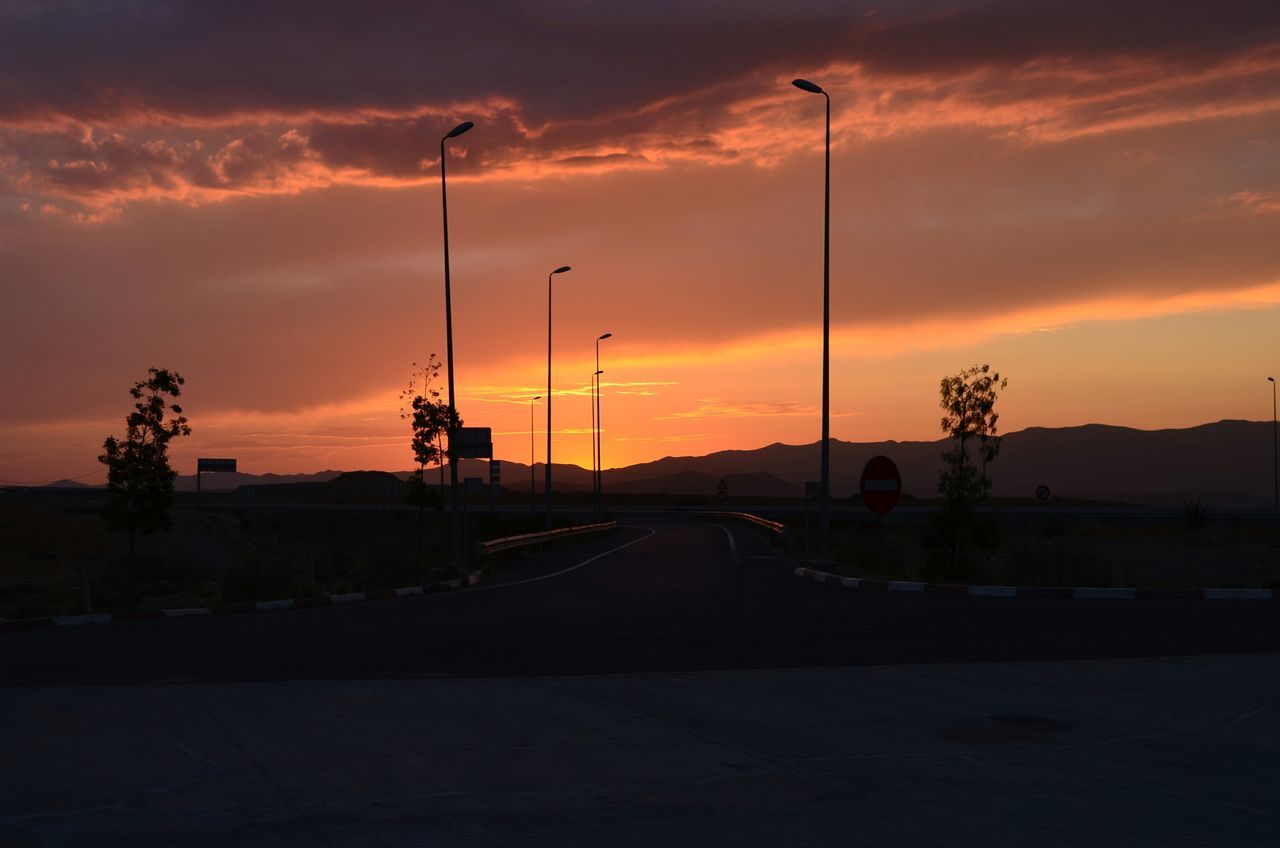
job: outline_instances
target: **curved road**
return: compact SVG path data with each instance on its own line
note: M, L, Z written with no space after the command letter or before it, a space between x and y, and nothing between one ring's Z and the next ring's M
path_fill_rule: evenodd
M1014 600L958 596L854 592L795 578L751 528L733 524L654 520L638 521L603 539L510 562L498 576L467 591L355 605L240 616L213 616L7 633L0 636L0 677L6 685L548 675L970 661L1101 658L1280 651L1280 616L1275 605L1263 602Z

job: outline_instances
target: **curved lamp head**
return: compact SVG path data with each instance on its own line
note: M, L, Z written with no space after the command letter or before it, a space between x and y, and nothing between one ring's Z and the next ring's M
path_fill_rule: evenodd
M597 341L607 339L612 337L612 332L606 333L598 337Z
M542 399L542 396L534 396L536 397L532 398L532 401L536 401Z
M598 376L603 374L605 372L602 370L597 370L594 375L594 376Z
M552 274L558 274L570 271L572 267L565 265L557 268L550 273Z
M1275 383L1276 381L1274 377L1268 377L1267 380L1271 382Z
M816 84L804 79L795 79L792 84L796 87L807 92L818 94L825 94L824 90Z
M474 127L474 123L470 121L466 121L453 128L445 137L446 139L458 137L470 130Z

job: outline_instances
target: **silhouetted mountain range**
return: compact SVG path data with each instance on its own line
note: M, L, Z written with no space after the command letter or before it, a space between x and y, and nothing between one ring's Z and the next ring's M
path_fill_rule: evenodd
M205 473L201 482L201 489L207 491L221 491L230 490L247 485L278 485L326 482L337 478L344 472L331 470L307 474L287 474L283 475L270 473L258 475L237 472L231 473ZM194 474L179 475L175 482L176 491L196 492L196 478Z
M48 484L46 488L77 489L84 489L95 488L95 484L88 484L75 480L64 479Z
M1200 498L1221 503L1269 503L1272 489L1272 423L1229 420L1190 428L1150 431L1096 424L1061 428L1032 428L1004 435L1000 454L989 470L995 496L1032 498L1038 485L1047 485L1057 496L1151 503L1173 503ZM722 479L731 495L754 497L800 497L806 481L819 478L820 444L774 444L754 450L719 451L705 456L669 457L604 472L606 491L623 494L715 495ZM854 443L832 440L832 496L845 499L856 491L862 467L871 456L889 455L901 469L905 492L920 497L933 497L946 441ZM206 474L203 485L209 492L239 487L324 482L336 479L340 472L326 471L311 475ZM591 470L558 463L553 465L553 488L564 493L591 489ZM503 460L502 481L505 488L528 492L529 464ZM458 476L488 478L487 461L463 460ZM194 491L194 476L183 476L178 481L179 490ZM543 465L536 466L535 490L542 491ZM427 469L427 482L438 482L438 469ZM408 470L393 475L404 480Z

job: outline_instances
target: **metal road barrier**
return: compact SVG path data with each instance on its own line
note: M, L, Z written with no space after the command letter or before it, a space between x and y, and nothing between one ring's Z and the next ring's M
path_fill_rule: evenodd
M618 524L615 520L602 523L563 528L555 530L524 534L496 539L481 543L479 547L479 556L484 556L501 551L548 541L553 541L562 538L615 529Z
M783 523L763 518L749 513L739 512L726 512L688 511L680 514L703 517L732 518L744 520L778 534L784 534L785 528Z

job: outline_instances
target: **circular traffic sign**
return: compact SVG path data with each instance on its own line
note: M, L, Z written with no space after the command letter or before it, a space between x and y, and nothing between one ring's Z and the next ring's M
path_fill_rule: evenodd
M897 504L901 495L901 475L895 463L889 457L878 455L869 459L863 470L860 481L860 491L864 502L868 509L874 513L881 515L889 513Z
M1039 485L1036 490L1036 498L1040 500L1048 500L1051 494L1049 487L1046 485Z

